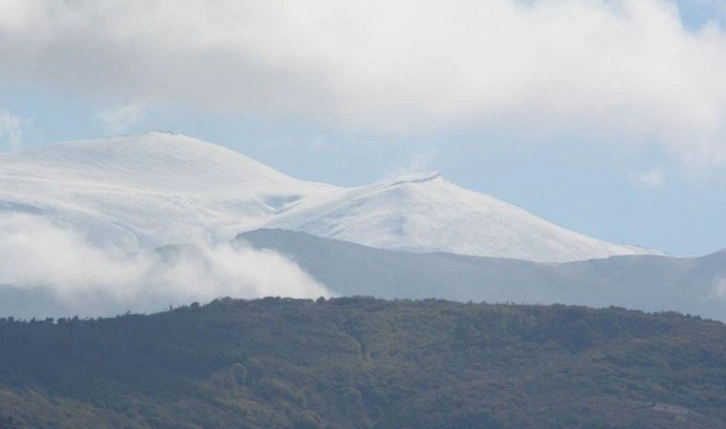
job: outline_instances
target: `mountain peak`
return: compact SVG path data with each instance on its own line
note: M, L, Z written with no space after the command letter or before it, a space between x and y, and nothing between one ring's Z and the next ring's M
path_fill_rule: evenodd
M386 187L390 187L402 185L407 184L413 184L430 182L440 178L442 178L438 171L425 171L421 172L413 173L387 180L379 183L379 185Z
M330 185L297 180L230 149L180 134L153 132L141 135L59 143L35 148L0 158L0 206L19 207L45 214L52 221L95 237L107 237L110 243L131 243L126 248L161 246L172 243L230 238L243 231L265 227L290 229L386 249L433 251L556 262L649 252L604 242L560 228L518 208L489 196L462 188L446 180L436 171L419 172L356 188L341 188Z
M436 171L408 175L372 185L357 188L335 198L299 211L292 211L272 221L268 226L308 232L314 235L342 240L385 249L424 252L446 252L470 255L514 258L544 262L560 262L608 257L612 255L650 253L646 250L608 243L570 231L545 221L517 207L489 196L462 188L444 179Z
M75 162L87 165L92 164L93 158L98 156L123 155L120 157L127 160L137 157L146 157L153 153L169 159L192 155L201 157L221 153L242 158L248 158L227 148L184 135L161 132L152 132L136 135L128 135L97 139L72 140L59 142L36 147L27 148L14 154L15 158L50 162L54 161L63 162Z
M161 132L153 132L134 136L122 136L103 139L68 141L27 149L0 160L0 168L27 171L27 175L41 179L62 178L63 182L83 185L100 182L115 187L125 187L142 190L162 190L175 193L192 190L209 191L237 189L247 195L251 189L266 190L286 189L294 193L307 186L304 182L298 181L234 150L184 135Z

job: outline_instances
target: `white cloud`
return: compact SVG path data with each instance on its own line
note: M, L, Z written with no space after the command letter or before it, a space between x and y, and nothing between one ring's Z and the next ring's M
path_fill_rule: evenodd
M714 280L713 295L720 298L726 298L726 278L717 278Z
M13 115L6 110L0 109L0 149L5 145L9 146L10 150L13 151L19 150L22 146L23 142L23 128L27 125L27 121Z
M170 304L176 305L228 296L239 298L251 298L267 296L282 296L311 298L331 296L331 292L316 282L292 262L272 251L258 251L251 248L203 244L178 248L171 251L172 255L150 252L129 256L115 248L103 248L93 244L77 233L54 225L41 217L17 215L3 215L0 219L0 283L28 290L44 288L59 302L75 314L92 315L119 313L129 309L133 311L150 311L163 309Z
M119 98L161 101L227 111L303 116L340 126L396 133L446 128L464 125L508 127L526 133L594 133L621 141L657 140L687 161L726 163L726 32L714 22L693 34L683 27L675 2L664 0L448 0L372 0L358 3L333 0L185 0L0 0L0 52L4 52L0 79L25 79L104 96L116 103Z
M143 105L136 103L121 105L108 107L100 111L94 116L101 121L107 134L114 135L119 135L127 132L132 128L142 122L146 113Z
M630 180L637 186L641 188L656 188L663 187L665 182L665 175L662 167L657 167L652 169L640 172L632 173L629 176Z
M386 174L386 177L390 179L411 174L425 172L432 169L432 167L435 163L438 156L438 151L434 148L421 149L417 148L415 150L409 153L407 159L394 168Z

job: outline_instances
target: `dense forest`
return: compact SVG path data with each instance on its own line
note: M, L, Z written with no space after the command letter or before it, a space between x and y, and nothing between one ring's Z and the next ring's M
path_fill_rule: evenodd
M726 325L676 313L649 314L617 308L595 309L582 307L467 304L442 301L387 301L360 297L311 301L273 298L252 301L221 299L204 306L195 304L152 315L128 314L106 319L17 320L0 318L0 428L424 428L726 428Z

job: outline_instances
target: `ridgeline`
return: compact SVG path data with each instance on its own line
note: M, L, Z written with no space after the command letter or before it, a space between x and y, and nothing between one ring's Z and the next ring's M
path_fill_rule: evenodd
M96 320L68 319L37 321L0 320L0 429L33 428L413 428L419 429L480 428L726 428L726 325L674 313L649 314L617 308L595 309L581 307L466 304L443 301L386 301L369 298L341 298L317 301L269 298L252 301L221 299L204 306L194 305L152 315L128 315Z

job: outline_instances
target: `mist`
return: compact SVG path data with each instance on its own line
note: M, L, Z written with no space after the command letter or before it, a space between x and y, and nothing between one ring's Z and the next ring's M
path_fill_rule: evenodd
M40 317L64 315L106 316L127 312L151 312L194 302L207 302L217 297L250 298L273 296L308 298L327 297L333 294L288 259L273 251L255 250L243 245L199 243L170 246L129 255L117 248L93 244L91 235L83 235L35 215L0 215L0 310L3 316Z
M713 293L712 293L715 297L720 298L726 298L726 278L717 277L714 281Z

